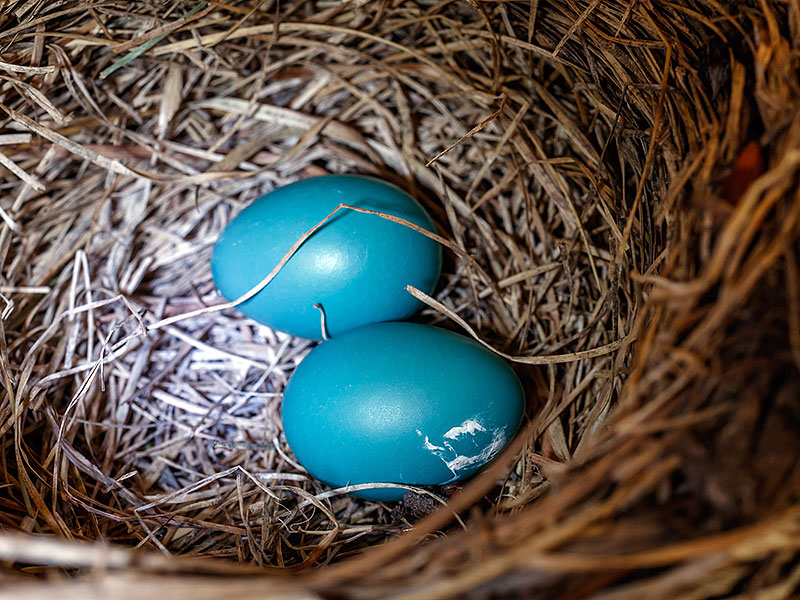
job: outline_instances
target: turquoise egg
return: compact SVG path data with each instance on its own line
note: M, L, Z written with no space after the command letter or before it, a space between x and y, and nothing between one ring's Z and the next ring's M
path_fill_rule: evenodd
M413 485L439 485L466 479L490 461L508 444L520 425L524 409L524 396L520 381L506 362L473 340L439 328L407 322L388 322L367 325L347 332L315 347L298 366L285 389L282 410L283 426L287 442L301 464L315 477L333 487L364 483L403 483ZM399 500L407 490L400 488L385 488L356 493L361 496L381 500Z
M405 226L374 215L341 209L336 215L306 241L265 289L238 307L244 314L265 325L296 336L322 340L321 313L315 304L321 305L326 317L328 331L332 336L368 323L407 318L423 305L404 290L408 283L430 294L434 290L441 270L441 249L436 242ZM307 179L284 186L256 200L231 221L219 237L212 252L211 269L215 283L226 300L233 300L243 295L263 280L302 235L325 218L341 203L395 215L433 232L436 228L430 217L416 200L398 187L371 177L348 175L330 175Z

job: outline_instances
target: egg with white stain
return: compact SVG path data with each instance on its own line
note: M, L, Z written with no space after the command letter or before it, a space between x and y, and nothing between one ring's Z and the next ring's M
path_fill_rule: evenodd
M435 327L405 322L387 322L367 325L346 332L318 345L304 358L291 377L283 396L282 417L286 441L301 464L315 477L333 487L361 484L441 485L467 479L496 457L514 436L524 413L524 393L519 379L505 361L470 338ZM407 490L387 486L358 491L359 496L381 500L399 500Z

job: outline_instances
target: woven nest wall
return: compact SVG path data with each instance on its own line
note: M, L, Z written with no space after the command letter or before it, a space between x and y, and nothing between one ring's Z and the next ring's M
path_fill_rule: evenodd
M59 2L0 0L0 471L1 598L501 598L790 598L800 589L800 273L798 269L800 134L800 6L796 0L746 0L461 2L208 0ZM207 267L212 243L230 218L261 194L299 178L339 172L376 174L407 189L426 206L447 242L443 280L417 320L474 335L512 358L529 397L524 428L502 456L469 483L383 505L326 489L297 465L281 433L280 400L287 378L313 344L268 330L221 303Z

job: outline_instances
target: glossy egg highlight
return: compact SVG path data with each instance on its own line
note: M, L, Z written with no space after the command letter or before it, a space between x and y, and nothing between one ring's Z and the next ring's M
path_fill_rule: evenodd
M410 284L430 294L435 287L441 270L441 249L436 242L404 225L374 215L341 209L306 241L270 283L255 296L237 307L246 315L261 323L290 334L311 339L322 339L321 312L314 304L322 305L327 323L327 331L333 336L364 324L410 317L422 304L404 290ZM341 203L394 215L433 232L435 227L430 217L417 201L398 187L372 177L349 175L328 175L299 181L280 188L256 200L229 223L216 242L211 256L211 270L216 285L226 299L233 300L244 294L264 279L301 236L325 218Z
M347 332L317 346L303 360L290 378L283 397L282 420L287 442L301 464L315 477L333 487L364 483L402 483L412 485L440 485L466 479L492 460L510 441L520 425L524 410L524 394L519 379L506 362L470 338L435 327L405 322L390 322L367 325ZM399 500L406 491L400 487L357 492L360 496L382 500Z

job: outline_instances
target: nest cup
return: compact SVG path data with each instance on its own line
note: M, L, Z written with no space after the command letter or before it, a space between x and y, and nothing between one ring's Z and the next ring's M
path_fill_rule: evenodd
M800 272L798 268L800 133L798 62L800 8L796 2L536 0L532 2L29 2L0 3L0 376L2 598L308 598L616 598L793 597L799 590ZM509 359L525 384L528 406L523 429L501 458L465 486L421 491L391 505L324 488L297 464L281 433L280 399L288 377L313 344L258 325L221 301L207 268L211 246L227 222L256 197L289 182L329 172L377 175L410 191L434 217L446 247L443 280L416 320L477 337Z

